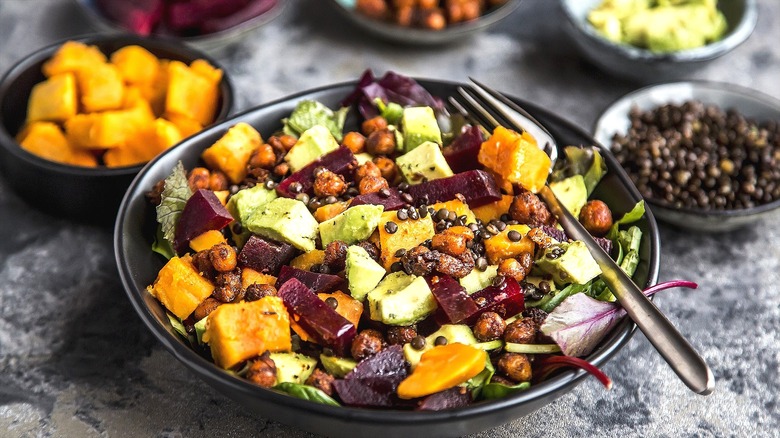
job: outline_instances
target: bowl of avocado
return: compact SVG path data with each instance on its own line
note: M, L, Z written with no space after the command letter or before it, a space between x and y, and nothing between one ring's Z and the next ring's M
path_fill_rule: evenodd
M565 29L584 57L600 69L625 79L643 83L660 80L681 79L707 63L726 54L744 42L753 33L758 15L756 0L703 1L687 0L673 2L657 0L647 0L631 2L618 2L610 0L592 0L582 1L562 0L560 4L566 23Z

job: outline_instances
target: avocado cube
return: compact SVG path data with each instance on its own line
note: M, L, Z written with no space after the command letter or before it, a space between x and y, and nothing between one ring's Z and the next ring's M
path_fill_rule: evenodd
M588 194L583 175L575 175L549 184L550 188L558 199L576 219L577 219L582 208L587 202Z
M337 378L341 379L354 369L357 364L355 360L350 358L340 357L333 355L330 356L322 354L320 356L320 361L327 372Z
M409 184L418 184L422 182L451 176L454 174L447 162L443 154L439 145L430 141L426 141L419 145L419 146L396 159L396 163Z
M257 185L253 187L240 190L231 196L226 206L228 210L234 218L245 224L248 219L255 210L263 206L278 197L276 191L267 189L264 185Z
M383 205L375 205L365 204L349 208L336 216L319 224L319 231L323 248L333 241L338 240L342 241L349 245L368 239L377 227L384 209Z
M424 277L409 275L403 272L397 272L389 275L374 289L368 293L367 297L371 319L389 325L404 326L413 324L425 318L436 309L437 303Z
M329 130L329 129L321 125L316 125L302 133L298 140L288 152L285 156L284 159L289 165L292 172L296 172L322 156L339 148L339 145Z
M536 260L537 267L543 271L551 275L554 281L557 285L561 285L573 283L578 284L584 284L601 274L601 270L597 263L593 258L584 242L580 241L575 241L568 243L561 243L548 247L540 258ZM563 254L559 255L561 249L564 250Z
M301 250L306 252L314 250L319 225L303 202L288 198L277 198L254 211L243 225L251 232L270 239L288 243Z
M403 134L403 138L404 150L408 152L413 150L426 141L430 141L438 144L442 144L441 132L437 122L435 114L432 108L426 106L424 107L408 107L403 110L401 123Z
M345 271L351 296L359 301L363 301L366 295L373 290L386 274L386 270L370 256L365 249L356 245L348 247L346 255L346 263Z
M491 285L493 279L497 274L498 265L488 265L484 271L475 268L467 275L459 280L460 285L465 288L465 289L468 294L472 294Z
M292 352L280 352L278 353L271 353L270 356L276 366L277 376L276 384L287 382L299 384L304 384L305 382L313 372L317 364L317 359L303 354Z

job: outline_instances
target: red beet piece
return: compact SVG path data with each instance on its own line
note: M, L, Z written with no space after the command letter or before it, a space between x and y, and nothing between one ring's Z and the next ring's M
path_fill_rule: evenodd
M163 0L96 0L95 4L100 12L108 19L118 24L122 27L134 33L145 36L150 35L163 16L164 4Z
M168 3L166 17L167 23L170 28L176 30L181 30L198 28L211 17L223 17L234 13L247 6L250 0L187 0Z
M451 169L456 173L459 173L480 168L480 164L478 160L478 155L481 145L484 140L482 132L478 126L466 126L458 137L453 140L453 142L442 150L444 156Z
M325 155L296 172L280 182L276 189L279 195L290 198L294 198L299 192L294 192L290 190L290 185L296 182L301 184L302 191L309 194L313 194L314 172L318 167L323 167L335 173L342 175L348 180L352 180L352 174L357 166L357 161L349 148L342 146L335 150Z
M455 387L430 395L421 400L416 409L419 410L430 410L435 411L447 409L458 408L468 406L471 402L471 393L466 388L460 387Z
M393 345L382 350L378 353L360 362L344 379L334 381L333 386L344 404L351 406L370 407L385 407L398 406L404 404L396 395L396 390L399 383L408 376L408 371L401 345Z
M203 21L200 27L200 31L205 34L226 30L259 16L267 12L276 5L277 0L250 0L249 3L240 9L224 17L215 17L209 18Z
M438 308L435 314L436 321L440 324L457 324L477 312L479 307L474 300L458 282L450 276L442 275L433 275L425 277L427 281L432 293L438 304Z
M281 269L277 278L276 287L278 289L285 283L292 278L297 279L311 289L316 293L330 292L344 286L344 280L337 275L317 273L300 269L285 265Z
M339 355L344 355L349 349L357 331L354 325L338 313L322 300L308 287L296 278L289 278L278 290L278 296L282 298L288 310L300 318L297 322L301 325L308 334L314 337L323 345L330 347Z
M406 204L400 197L400 192L394 188L389 188L389 196L385 197L381 196L378 192L359 195L353 198L350 204L352 206L367 204L376 205L383 205L385 211L399 210L401 208Z
M466 323L469 325L473 325L481 314L488 311L496 312L504 319L520 313L524 310L524 294L522 288L514 278L508 277L503 277L503 282L498 286L489 286L471 295L471 297L475 302L479 308L476 313L467 318Z
M238 262L239 266L253 269L264 274L277 275L280 268L288 263L295 255L295 247L286 243L263 239L257 236L253 235L247 241L238 255Z
M492 176L483 170L470 170L450 177L433 180L409 187L408 191L415 199L420 200L427 196L428 203L444 202L455 199L458 194L462 195L470 207L474 208L501 199L501 191Z
M176 227L175 236L175 248L178 253L182 253L186 251L190 240L207 231L212 230L220 230L234 220L232 216L219 200L212 190L199 189L188 200L182 212Z

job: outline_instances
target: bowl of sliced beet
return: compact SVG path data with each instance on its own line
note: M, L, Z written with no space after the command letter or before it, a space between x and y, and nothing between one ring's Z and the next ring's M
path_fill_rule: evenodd
M122 282L137 314L166 349L205 382L259 415L323 435L378 436L420 435L459 436L492 428L530 413L556 399L593 374L608 386L612 382L598 369L627 343L636 327L621 313L588 250L555 227L555 219L534 191L547 182L642 289L656 285L659 266L659 236L653 216L616 160L580 129L538 106L514 99L546 126L562 146L555 170L531 136L500 128L490 132L446 111L442 103L459 84L432 80L414 79L390 72L377 79L369 70L359 80L311 90L254 108L192 137L155 160L140 173L126 193L115 226L115 255Z

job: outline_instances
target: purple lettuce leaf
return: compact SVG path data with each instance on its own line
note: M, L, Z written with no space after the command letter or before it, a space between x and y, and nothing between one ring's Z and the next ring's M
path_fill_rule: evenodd
M580 357L589 354L599 343L604 337L626 314L625 310L618 304L596 300L582 293L578 293L567 298L556 307L546 318L540 330L555 341L566 356ZM649 296L661 290L676 287L697 288L696 283L678 280L661 283L644 290L644 294Z
M363 74L359 80L355 90L342 101L341 106L348 106L356 105L363 118L369 119L378 115L379 111L374 103L377 98L382 100L386 104L392 102L404 106L423 105L432 107L435 111L443 109L443 100L433 96L413 78L392 72L388 72L381 78L377 80L369 68Z

